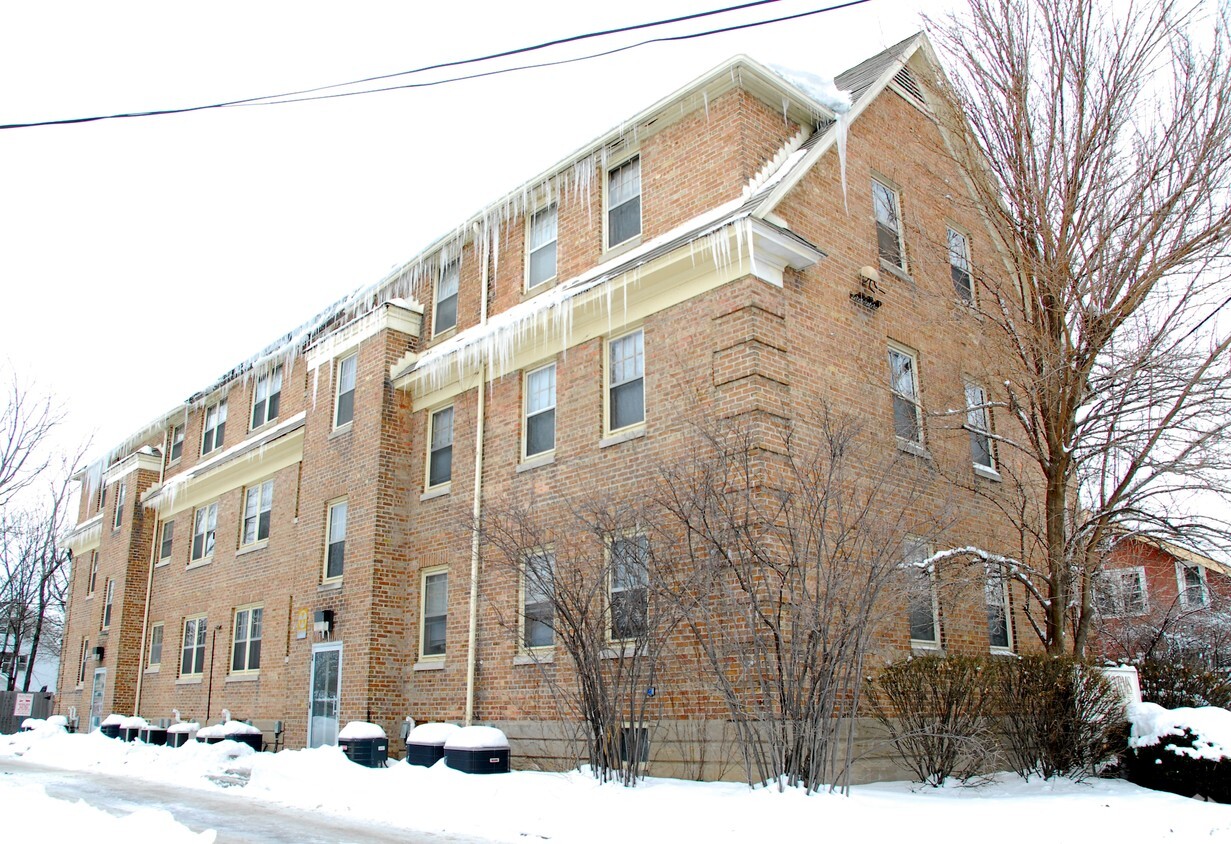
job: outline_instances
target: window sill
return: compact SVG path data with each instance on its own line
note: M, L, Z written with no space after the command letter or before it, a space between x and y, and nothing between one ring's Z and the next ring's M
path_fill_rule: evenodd
M978 476L996 482L1001 482L1002 478L999 472L994 469L983 466L977 464L973 464L974 473Z
M439 341L448 339L458 332L458 327L456 324L441 332L437 333L433 331L431 341L432 345Z
M83 691L84 689L84 685L83 683L79 683L75 685L75 690L79 691Z
M426 491L421 495L420 500L422 502L449 495L451 491L451 482L449 482Z
M247 682L252 682L260 680L259 670L255 672L234 674L228 674L224 679L224 683Z
M420 671L432 671L443 670L446 666L445 659L431 660L424 659L417 662L413 665L413 670L417 672Z
M335 427L328 435L327 439L330 440L344 436L351 433L353 426L353 418L352 420L340 426Z
M1016 656L1012 649L1003 647L991 647L989 650L990 655L994 657L1000 657L1011 658Z
M90 593L85 596L85 600L92 600L94 596L94 593Z
M275 417L270 419L255 427L249 429L249 435L261 432L276 425L280 421L280 417Z
M905 452L926 460L930 460L931 456L926 447L916 442L897 437L896 442L898 450Z
M555 464L555 456L554 451L549 453L536 455L519 463L515 468L515 472L519 473L529 471L543 466Z
M605 448L644 437L648 434L644 424L635 428L622 431L612 434L600 440L599 444L599 448Z
M163 568L168 566L170 562L170 557L159 561L154 564L153 568Z
M882 258L879 262L880 269L890 274L900 280L913 285L914 283L913 277L905 270L900 267L889 263Z
M642 243L643 232L617 244L605 248L602 257L604 261L639 247Z
M193 675L195 676L181 677L175 681L175 685L200 685L203 681L203 675Z
M212 563L212 556L208 558L194 562L189 563L185 569L189 571L207 566Z
M521 301L526 301L542 294L555 285L559 280L559 276L556 275L535 283L533 286L528 286L524 287Z
M546 648L542 652L534 651L515 654L513 661L513 666L533 665L546 663L547 664L554 663L554 649Z
M943 648L938 642L928 642L915 640L911 640L910 647L912 654L925 655L932 655L943 654Z
M318 593L341 591L343 584L341 577L320 583L317 587L317 591Z
M637 642L623 642L617 641L611 643L601 652L600 657L603 659L615 659L631 657L636 655L638 651Z
M236 556L240 556L246 554L262 550L266 548L270 542L266 539L251 544L246 546L241 546L236 552Z
M147 675L160 673L160 663L146 668L144 672Z

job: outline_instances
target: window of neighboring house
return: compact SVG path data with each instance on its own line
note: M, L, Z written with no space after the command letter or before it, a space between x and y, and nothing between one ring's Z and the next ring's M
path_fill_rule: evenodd
M222 446L224 440L225 426L227 414L227 404L225 400L206 409L201 451L203 456Z
M554 363L525 374L524 454L527 458L553 451L555 444L556 372L556 367Z
M641 173L639 156L635 156L608 171L607 190L608 213L607 224L608 248L614 247L641 234Z
M528 236L527 289L532 288L555 277L557 273L557 222L558 216L557 205L553 204L533 214L530 221Z
M174 526L174 520L168 520L162 524L160 537L159 554L158 559L160 563L168 561L172 554L172 545Z
M330 580L342 577L344 568L345 546L347 527L347 519L348 503L345 499L329 504L327 512L327 525L325 571L325 580Z
M357 354L353 354L338 361L336 378L334 427L339 428L352 422L354 413L354 393L356 384L357 362Z
M422 604L420 638L421 646L421 657L443 657L446 652L448 594L448 572L443 570L424 572L422 579Z
M89 639L83 639L81 644L80 665L77 682L78 687L83 684L87 673L87 668L89 653Z
M554 645L554 555L547 551L538 551L527 554L522 571L523 589L523 644L526 649L548 647Z
M987 395L983 388L975 384L968 383L964 386L967 408L967 429L970 435L972 462L974 466L995 472L996 466L993 444L991 438L990 410Z
M924 545L913 543L908 546L903 564L907 602L910 639L912 647L936 648L940 643L940 629L935 584L935 575L932 567L924 564L930 554Z
M191 553L191 562L210 558L214 551L217 520L217 502L197 509L195 513L193 538Z
M952 279L957 296L962 301L968 304L974 304L974 294L968 238L963 234L949 227L947 231L948 252Z
M105 631L110 628L112 617L112 613L114 597L115 581L109 578L106 582L106 587L101 629Z
M126 496L126 482L122 481L117 485L116 502L113 523L113 528L118 529L122 524L125 500Z
M241 537L241 545L248 545L268 539L270 530L270 521L272 506L273 480L269 479L260 484L248 488L245 493L244 514Z
M1011 637L1007 581L998 566L987 569L985 583L985 601L987 610L989 645L991 649L1009 649L1011 645Z
M1103 616L1109 617L1138 615L1146 612L1148 592L1144 567L1119 569L1107 569L1100 572L1096 578L1094 599L1096 608Z
M438 335L457 326L457 314L458 294L460 275L460 261L454 260L444 266L437 281L433 323L433 335Z
M164 624L160 622L151 626L147 668L154 668L160 666L162 653L164 630Z
M906 265L903 244L899 197L897 191L876 180L872 181L872 191L879 257L881 261L897 269L905 271Z
M614 431L644 423L645 416L643 331L638 330L608 342L608 431Z
M428 468L428 489L451 482L454 409L450 406L433 412L430 417Z
M185 426L182 424L174 427L171 432L168 462L173 463L179 460L182 455L185 436Z
M279 414L280 394L282 383L282 366L277 366L273 370L258 378L255 386L251 422L251 428L255 429L277 418Z
M180 677L199 676L203 674L208 624L206 616L197 616L185 619L182 643L182 656L180 670Z
M1209 602L1204 574L1204 570L1200 566L1177 563L1177 579L1180 589L1181 605L1185 608L1196 608L1206 606Z
M233 650L231 668L232 673L254 672L259 670L260 664L263 607L258 606L237 609L235 613L233 636Z
M921 411L918 398L917 361L914 354L903 347L890 346L888 352L893 400L894 427L897 438L902 441L919 445L923 444Z
M91 563L88 580L87 598L95 593L98 574L99 572L99 555L97 550L92 552Z
M648 619L649 539L642 534L612 538L610 549L609 598L610 615L609 624L609 638L613 641L633 639L646 634Z

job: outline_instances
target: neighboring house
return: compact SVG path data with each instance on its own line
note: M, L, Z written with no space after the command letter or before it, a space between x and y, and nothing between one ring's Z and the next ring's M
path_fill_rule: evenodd
M741 56L715 68L496 201L382 281L355 293L156 420L82 475L80 522L67 539L75 560L61 680L61 703L99 720L111 711L212 721L224 706L240 717L283 719L288 747L333 743L340 722L374 720L395 736L402 720L461 720L473 699L475 719L507 730L520 763L562 764L564 751L533 740L559 733L560 714L523 649L552 647L535 594L479 566L478 604L471 598L471 514L498 500L533 501L549 519L570 493L592 490L633 499L652 486L660 468L687 448L698 402L717 415L807 423L822 404L859 417L873 442L932 475L936 488L921 501L952 543L1006 553L1013 537L994 502L1001 485L990 410L998 381L987 372L990 339L970 305L977 293L973 268L994 249L930 114L935 58L922 34L869 59L835 80L854 102L843 122L829 97ZM940 589L950 575L911 568L924 588L882 643L886 658L927 650L1018 651L1022 597L998 578ZM654 698L656 724L723 725L725 714L702 676L667 667ZM670 774L692 739L651 739L650 771ZM526 618L524 648L506 619ZM638 552L648 538L622 534L618 541ZM628 598L612 578L610 605Z
M1095 602L1099 620L1098 630L1092 644L1092 652L1107 659L1128 660L1150 656L1171 658L1187 656L1201 659L1213 667L1231 668L1231 567L1172 542L1136 534L1116 541L1109 552L1095 584Z

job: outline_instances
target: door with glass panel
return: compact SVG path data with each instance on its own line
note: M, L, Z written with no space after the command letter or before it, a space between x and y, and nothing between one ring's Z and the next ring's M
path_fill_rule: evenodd
M337 744L340 693L341 643L314 646L311 665L308 747Z
M103 717L102 713L105 687L106 673L106 668L99 668L94 671L91 699L89 729L93 731L99 728Z

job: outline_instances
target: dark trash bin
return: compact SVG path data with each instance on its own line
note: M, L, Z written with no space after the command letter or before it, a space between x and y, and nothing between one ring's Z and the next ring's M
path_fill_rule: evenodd
M450 735L461 729L457 725L446 723L426 723L414 727L407 736L406 749L406 760L409 764L430 767L444 757L444 746Z
M231 733L226 735L225 738L231 740L250 746L254 751L260 752L263 744L263 736L259 731L255 733Z
M446 766L465 773L480 774L509 773L511 769L510 750L507 739L501 730L491 727L474 726L461 729L452 734L443 747Z
M159 727L152 726L140 729L138 737L140 741L148 745L161 746L165 746L168 742L168 734L167 729Z
M195 738L195 730L188 728L178 730L174 728L167 729L166 742L167 746L177 748L183 746Z
M109 738L118 738L120 733L120 727L118 723L111 724L102 724L98 730L105 736Z
M128 742L132 742L138 739L141 728L139 727L120 727L118 737L123 741Z

